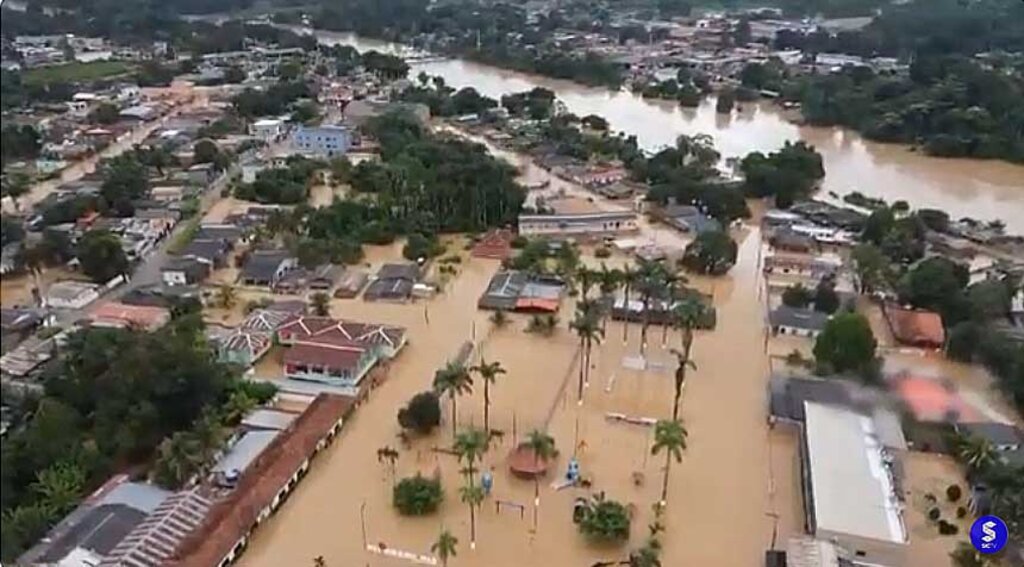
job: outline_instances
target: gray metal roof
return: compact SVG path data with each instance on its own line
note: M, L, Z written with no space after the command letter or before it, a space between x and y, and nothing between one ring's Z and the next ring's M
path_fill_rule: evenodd
M807 309L794 308L783 305L773 310L769 316L771 327L783 326L787 327L819 331L823 330L830 317L829 314Z
M244 426L257 429L285 430L298 416L294 413L263 408L259 408L246 415L240 423Z
M956 425L957 429L967 435L975 437L979 437L987 440L994 445L1019 445L1024 443L1024 433L1018 427L1009 424L994 422L979 422L977 423L961 423Z
M242 436L212 468L212 473L229 473L233 471L240 473L244 472L250 465L266 448L279 433L275 430L255 430L246 432Z
M76 548L82 548L93 552L101 556L111 551L136 526L142 522L146 514L123 504L105 504L92 509L83 519L51 543L49 547L35 562L44 564L57 563Z

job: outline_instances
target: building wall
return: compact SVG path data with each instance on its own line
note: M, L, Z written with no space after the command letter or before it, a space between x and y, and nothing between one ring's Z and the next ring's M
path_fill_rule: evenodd
M899 567L907 565L908 545L866 538L850 534L835 532L819 528L814 535L818 538L835 543L849 552L855 560L864 563L882 565L889 567Z
M323 156L345 155L349 148L351 143L351 136L347 129L339 127L299 127L293 135L292 142L295 149L307 153Z
M313 366L304 368L293 364L285 364L284 370L287 377L296 379L314 381L342 387L356 387L378 360L377 356L366 351L354 368L338 369L331 369Z
M536 235L575 235L608 234L636 231L638 226L635 218L609 220L598 219L585 221L568 222L560 221L555 217L550 220L544 220L533 217L528 220L519 222L519 233L527 236Z
M164 271L162 274L162 278L164 283L169 286L182 285L187 285L188 283L185 271Z
M57 308L80 309L99 298L98 294L94 289L86 292L77 294L75 297L68 299L47 298L47 306Z

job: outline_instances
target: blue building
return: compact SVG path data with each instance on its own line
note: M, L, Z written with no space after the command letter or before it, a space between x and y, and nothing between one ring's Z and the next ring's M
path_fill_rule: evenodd
M307 154L328 157L343 155L348 151L351 143L351 136L349 131L346 127L339 125L322 125L320 126L300 126L294 131L292 139L293 146L297 151Z

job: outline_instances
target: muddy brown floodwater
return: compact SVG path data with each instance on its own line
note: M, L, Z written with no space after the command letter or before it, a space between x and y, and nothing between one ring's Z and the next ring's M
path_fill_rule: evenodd
M608 119L612 128L636 136L641 147L650 150L672 144L679 134L710 134L724 157L742 156L752 151L773 151L786 142L802 139L814 145L822 153L827 174L822 186L824 195L833 192L842 195L853 191L890 200L904 199L916 207L931 207L945 210L955 217L968 216L985 220L1002 219L1013 233L1024 234L1024 166L995 161L935 158L926 156L899 145L874 143L849 130L834 128L805 127L794 124L771 104L746 104L728 116L715 113L715 99L707 98L697 109L685 109L672 102L647 100L626 91L617 92L502 69L459 59L411 65L410 76L415 77L420 71L443 77L448 85L457 88L469 86L490 97L541 87L551 89L576 115L598 114ZM404 46L341 33L318 30L314 33L320 42L351 45L360 50L374 50L403 53Z
M581 405L576 404L577 340L565 326L572 313L571 301L563 305L559 330L545 339L525 333L526 318L515 314L511 325L496 330L474 305L499 263L475 259L465 263L444 294L428 302L400 305L367 303L357 300L334 301L333 315L407 325L412 342L393 364L386 382L373 393L278 514L259 528L240 563L246 566L301 565L322 554L330 565L399 565L404 562L363 552L361 507L369 542L426 554L442 525L453 531L462 543L454 565L581 565L625 557L629 549L641 544L653 515L649 506L658 500L663 459L648 456L651 432L647 427L606 421L606 411L659 419L671 416L673 358L668 349L679 343L678 333L669 332L664 345L658 328L650 332L647 371L625 365L639 350L639 325L630 325L625 343L621 324L609 323L606 340L595 350L591 380ZM744 567L757 564L772 538L773 517L777 517L779 542L801 531L796 440L767 431L765 393L767 358L763 351L762 306L758 298L758 232L749 229L743 237L738 264L730 277L693 283L714 295L719 311L719 329L699 334L694 351L698 370L690 375L682 404L682 417L689 431L689 446L682 463L673 466L666 519L665 565L698 564ZM492 427L504 431L506 437L487 454L483 467L495 467L495 489L478 514L478 546L469 549L469 513L456 494L461 481L454 457L431 450L451 444L450 405L445 403L443 427L401 451L397 477L440 471L447 497L439 513L415 520L399 516L391 506L391 473L375 459L376 450L385 445L400 446L395 412L415 392L429 388L434 371L475 335L480 347L475 356L500 361L509 370L492 391ZM632 506L634 514L631 544L613 549L591 545L579 535L571 519L573 499L590 491L574 488L555 491L549 484L563 472L575 447L584 475L593 479L593 489ZM543 427L550 414L549 430L562 453L542 485L537 532L532 531L533 484L509 475L505 458L515 442L533 428ZM482 423L482 393L479 389L458 401L459 426ZM525 505L524 517L511 509L495 510L496 498ZM372 251L371 262L377 262L382 251Z

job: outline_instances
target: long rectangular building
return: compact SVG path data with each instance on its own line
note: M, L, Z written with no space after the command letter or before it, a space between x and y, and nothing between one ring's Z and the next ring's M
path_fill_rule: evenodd
M893 470L893 455L885 449L871 418L846 408L805 401L805 447L804 474L805 502L810 531L819 539L833 542L850 552L859 562L894 567L905 565L908 538Z

